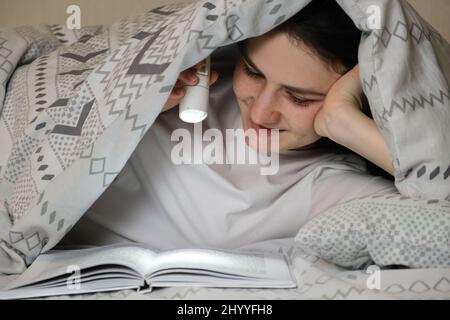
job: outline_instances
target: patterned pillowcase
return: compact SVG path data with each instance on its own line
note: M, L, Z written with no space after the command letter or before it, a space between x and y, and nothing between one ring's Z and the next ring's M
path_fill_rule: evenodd
M302 250L338 265L357 269L372 261L380 266L388 266L399 265L414 268L450 268L450 202L437 200L418 200L396 195L376 195L350 201L330 209L313 219L300 229L296 237L296 243Z

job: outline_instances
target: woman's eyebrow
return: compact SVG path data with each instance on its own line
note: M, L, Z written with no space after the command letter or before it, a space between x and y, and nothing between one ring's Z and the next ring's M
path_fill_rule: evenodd
M303 95L309 95L320 96L324 97L327 95L325 93L319 92L312 89L302 88L293 87L288 85L283 85L281 86L291 92ZM244 60L250 67L263 76L265 76L263 72L259 70L259 69L253 62L249 57L246 51L246 48L244 44L241 44L238 46L241 54Z

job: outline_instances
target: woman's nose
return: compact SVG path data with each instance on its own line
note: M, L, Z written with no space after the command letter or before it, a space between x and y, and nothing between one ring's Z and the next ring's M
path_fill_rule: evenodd
M269 92L262 91L260 94L253 97L253 102L250 106L250 115L252 121L263 126L269 126L277 123L280 113L277 107L276 102L274 95Z

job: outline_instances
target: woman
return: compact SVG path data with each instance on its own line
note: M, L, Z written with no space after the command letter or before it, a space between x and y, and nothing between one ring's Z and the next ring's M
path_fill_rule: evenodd
M315 1L301 12L271 32L259 37L240 43L242 58L236 69L233 81L234 91L239 104L245 129L275 128L280 130L280 150L303 148L316 142L322 137L326 137L352 150L393 175L394 171L387 146L374 122L361 111L363 94L359 78L359 69L357 65L357 53L361 32L356 28L351 20L334 1ZM185 94L185 85L196 85L195 69L202 67L203 62L182 73L163 111L169 110L178 104ZM210 83L217 81L218 73L213 71ZM302 90L291 90L286 87L296 87ZM256 140L252 148L258 149Z
M366 116L362 109L362 95L357 64L357 52L361 34L350 19L334 1L316 0L289 20L267 34L240 42L241 53L232 74L227 74L229 67L219 58L211 77L211 105L209 115L202 125L206 128L233 129L279 129L280 167L276 176L261 176L258 165L209 164L176 166L171 160L171 153L174 143L170 138L172 132L180 127L191 131L193 126L180 122L177 107L184 94L186 85L194 85L197 80L192 70L201 67L201 63L182 73L160 116L141 142L116 181L110 186L69 234L63 242L81 244L105 244L114 242L137 241L162 249L189 247L210 247L233 248L264 240L295 236L300 227L315 215L342 202L370 194L397 192L390 181L369 175L364 161L350 152L338 152L331 141L350 149L392 174L393 170L388 149L372 119ZM248 141L248 147L258 152L259 145L258 139Z

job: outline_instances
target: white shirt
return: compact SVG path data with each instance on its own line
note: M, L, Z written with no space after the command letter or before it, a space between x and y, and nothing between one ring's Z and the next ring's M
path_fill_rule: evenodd
M100 245L131 241L141 242L162 250L193 247L210 248L234 248L261 241L295 236L301 226L317 214L340 203L362 196L378 193L382 194L397 193L393 183L382 178L368 175L364 161L354 155L336 155L325 150L287 151L280 154L278 174L261 176L261 164L217 164L175 165L171 160L171 149L180 142L171 141L171 133L179 127L193 131L193 125L184 123L178 118L178 107L160 115L144 137L115 181L94 204L63 241L64 244ZM213 68L219 71L220 79L211 88L209 116L203 123L203 130L218 128L223 132L228 128L242 128L240 112L232 87L232 67L213 61ZM224 154L227 146L224 141Z

